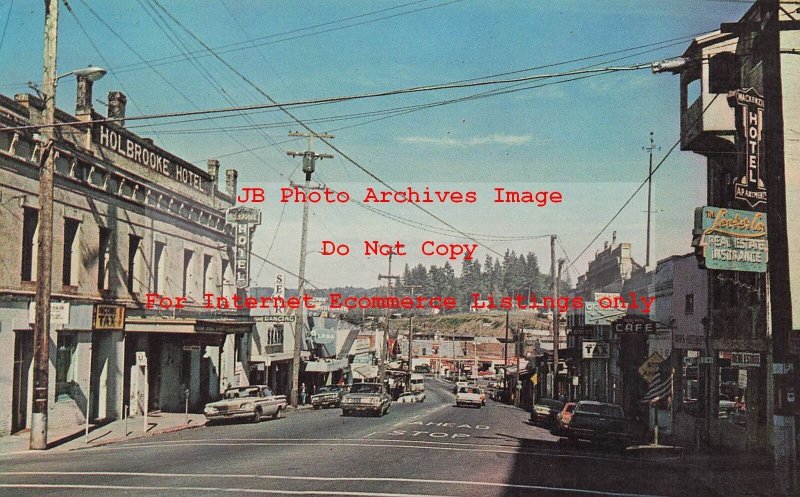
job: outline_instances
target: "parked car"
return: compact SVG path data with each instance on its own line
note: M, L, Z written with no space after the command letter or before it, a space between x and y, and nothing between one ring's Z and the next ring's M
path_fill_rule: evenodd
M409 403L418 402L416 394L411 392L407 392L400 394L399 398L398 396L397 402L402 403Z
M559 413L557 414L555 423L551 429L551 434L564 436L568 429L574 409L577 404L576 402L567 402Z
M592 401L580 401L576 405L572 415L566 435L571 440L583 439L598 443L607 443L622 448L640 442L643 438L645 431L644 427L636 421L627 419L621 406L607 403Z
M259 385L236 387L226 389L221 400L206 404L204 411L205 416L209 422L231 419L244 418L249 418L252 422L256 423L266 416L271 416L274 420L280 417L282 411L286 409L287 403L285 395L275 395L267 386Z
M485 395L481 393L481 389L479 387L471 386L461 386L456 394L456 406L459 407L467 405L477 406L479 408L485 404Z
M554 399L544 398L536 402L533 407L530 419L531 423L547 427L550 427L555 425L557 414L564 408L564 402Z
M314 409L319 409L325 407L340 407L341 398L348 392L350 387L345 385L330 385L321 387L318 389L317 393L311 396L311 403Z
M376 383L359 383L352 386L350 392L343 396L340 405L344 416L365 412L375 415L381 416L389 412L392 400L386 391L383 385Z

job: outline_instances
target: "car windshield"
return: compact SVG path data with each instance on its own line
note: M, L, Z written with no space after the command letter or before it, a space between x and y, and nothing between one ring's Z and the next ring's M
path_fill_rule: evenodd
M357 384L352 387L351 392L354 393L381 393L381 386L377 384Z
M259 397L259 390L256 388L240 388L238 389L230 389L225 392L225 398L228 399L250 397Z
M605 416L624 417L622 408L620 406L599 404L581 404L579 409L577 409L577 412L591 413Z
M542 399L536 404L547 407L551 409L560 411L563 407L563 403L559 401L551 399Z
M338 389L334 387L326 386L327 387L323 387L319 388L318 393L327 393L336 392L339 390Z

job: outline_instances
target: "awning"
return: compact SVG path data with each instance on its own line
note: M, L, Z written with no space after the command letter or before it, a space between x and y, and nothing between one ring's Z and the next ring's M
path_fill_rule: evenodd
M252 355L249 362L264 362L268 364L283 361L288 361L293 359L293 352L287 353L280 353L264 355Z
M310 361L305 363L305 371L307 372L328 373L341 370L349 366L348 359L339 359L341 360L323 361Z
M228 334L249 333L253 328L254 322L250 320L225 320L221 319L213 320L183 319L144 318L128 318L125 322L125 331L131 333L182 333L186 334L203 333Z

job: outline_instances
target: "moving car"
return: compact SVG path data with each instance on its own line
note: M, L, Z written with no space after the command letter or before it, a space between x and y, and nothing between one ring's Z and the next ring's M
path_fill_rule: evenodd
M411 392L406 392L401 394L400 394L399 398L398 396L397 402L402 403L411 403L418 402L417 395Z
M530 419L531 423L548 427L554 426L556 421L556 416L564 408L564 403L558 400L546 398L539 400L534 404Z
M455 383L453 390L454 393L457 393L461 387L464 387L469 386L469 381L460 380Z
M350 392L346 394L342 397L340 405L344 416L348 416L357 413L366 412L374 415L381 416L389 412L392 400L381 384L375 383L359 383L352 386Z
M326 386L320 387L316 394L311 396L311 403L314 409L319 409L325 407L340 407L341 398L349 391L349 386L343 385L330 385Z
M568 429L574 409L577 404L576 402L567 402L561 411L557 414L555 423L551 429L551 433L555 435L565 435Z
M206 404L204 414L209 422L221 420L248 418L255 423L259 422L264 416L271 416L274 420L280 417L282 411L286 409L287 403L285 395L275 395L267 386L261 385L235 387L226 389L221 400Z
M463 405L471 405L476 406L479 408L485 404L485 396L479 387L471 386L461 386L456 393L456 406L460 407Z
M620 448L626 447L640 441L644 434L643 426L632 420L627 419L621 406L607 403L592 401L579 401L573 412L566 435L571 440L583 439L598 443L608 443Z

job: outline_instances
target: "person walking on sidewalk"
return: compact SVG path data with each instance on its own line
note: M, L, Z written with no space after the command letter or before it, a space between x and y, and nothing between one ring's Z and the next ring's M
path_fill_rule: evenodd
M300 403L301 405L305 405L307 395L305 383L301 383L300 394Z

